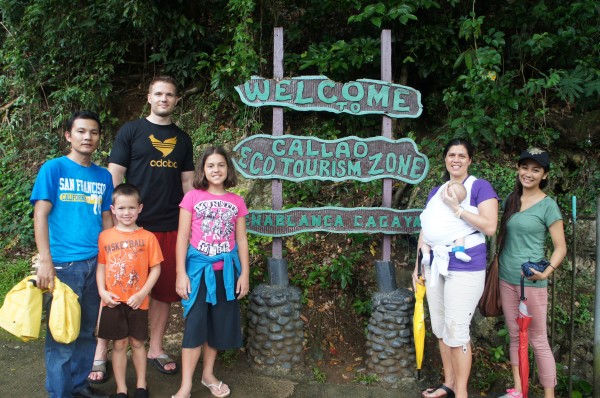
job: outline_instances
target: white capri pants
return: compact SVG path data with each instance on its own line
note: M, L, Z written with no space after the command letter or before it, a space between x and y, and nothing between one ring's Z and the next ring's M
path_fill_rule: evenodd
M443 341L448 347L463 347L466 351L466 346L470 340L470 325L472 317L484 290L485 278L485 270L475 271L449 271L447 276L439 275L436 285L431 287L431 266L425 266L425 274L426 296L428 304L432 328L435 336Z

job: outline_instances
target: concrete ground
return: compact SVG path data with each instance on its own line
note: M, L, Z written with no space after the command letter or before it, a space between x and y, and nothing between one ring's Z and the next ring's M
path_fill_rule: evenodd
M404 389L387 389L380 387L371 387L354 384L338 385L310 381L308 377L284 378L265 376L250 368L245 361L237 361L227 365L217 362L216 374L229 385L232 391L230 397L237 398L245 397L250 398L309 398L320 397L343 398L354 397L358 398L419 397L417 386L412 387L408 386ZM44 386L45 372L43 357L43 339L25 343L17 340L0 329L0 360L3 370L0 374L0 397L14 397L41 398L47 396ZM160 374L153 366L147 369L148 385L151 397L168 398L178 390L180 381L180 374L172 376ZM201 370L196 372L195 384L192 393L192 398L207 398L212 397L208 389L200 384ZM127 382L131 393L135 390L135 373L131 361L128 364ZM110 393L116 393L114 379L111 374L109 381L96 387Z
M374 386L366 386L353 383L340 385L314 382L309 374L284 377L269 377L249 367L245 360L238 360L227 365L217 360L216 375L231 387L231 398L383 398L421 398L420 391L426 387L412 379L406 380L400 388L394 389L386 388L381 384ZM43 356L43 339L23 343L0 329L0 364L3 370L0 374L0 397L14 397L37 398L48 397L44 387L45 375ZM147 372L148 385L151 397L168 398L178 390L180 381L180 373L173 376L160 374L154 367L148 367ZM192 398L211 398L209 390L200 384L201 368L197 368ZM133 364L129 361L128 365L127 380L131 395L135 389L135 375ZM109 381L96 387L110 393L116 393L114 378L110 372ZM486 396L472 391L470 397ZM492 397L502 395L499 393L486 395Z

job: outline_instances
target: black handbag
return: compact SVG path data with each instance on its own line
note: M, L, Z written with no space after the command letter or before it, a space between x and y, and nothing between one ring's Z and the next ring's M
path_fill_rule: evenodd
M535 262L529 261L521 265L522 271L524 276L528 278L534 275L534 273L529 269L532 268L542 274L545 270L550 264L549 260L543 259L541 261Z

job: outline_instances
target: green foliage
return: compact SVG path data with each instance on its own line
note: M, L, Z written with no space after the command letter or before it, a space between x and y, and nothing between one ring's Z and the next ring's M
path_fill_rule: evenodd
M321 383L325 383L327 379L327 375L321 370L317 366L313 366L312 368L312 372L313 378L316 382Z
M375 374L367 374L363 372L357 371L354 376L353 382L359 384L370 386L380 381L379 377Z
M300 54L299 66L299 70L303 70L313 68L317 73L331 76L335 76L343 72L347 72L358 69L368 64L372 64L378 55L380 43L378 39L364 38L359 38L347 42L343 40L339 40L333 43L328 43L310 44L308 50Z
M346 256L342 254L341 255L333 259L329 268L330 275L332 280L339 282L342 289L346 289L347 285L352 283L352 278L354 265L353 261ZM358 255L362 256L362 252Z
M9 259L4 257L0 257L0 303L4 303L4 298L8 292L13 287L30 273L31 269L31 263L26 259L14 259L16 258Z
M32 214L33 208L27 200L31 192L32 184L31 180L23 181L23 174L20 169L15 167L22 159L22 155L17 154L15 151L5 147L0 160L0 171L3 181L0 187L0 195L3 199L0 205L0 251L4 251L24 247L30 247L33 243L33 226L31 214Z
M490 352L492 361L497 362L503 362L507 360L504 350L504 346L498 346L496 347L490 347Z
M593 396L593 385L589 382L574 374L571 381L571 398L585 398ZM555 389L557 396L568 396L569 388L569 381L568 368L558 363L556 364L557 370L557 384Z
M505 349L507 349L510 342L510 338L507 327L504 326L498 330L497 335L504 339L504 344L494 347L490 347L489 349L491 356L491 360L494 362L506 362L507 360L506 353Z
M254 234L248 234L248 246L251 266L250 267L250 274L249 281L251 289L266 281L267 277L266 260L270 255L267 251L267 247L271 242L273 238Z
M512 382L512 374L504 368L499 367L498 363L489 360L480 355L476 352L473 359L472 375L469 379L469 388L483 393L491 390L492 386L505 385L510 385Z
M348 18L348 23L359 23L364 21L368 21L378 28L395 22L399 22L403 25L407 24L411 21L418 21L418 17L414 13L419 8L429 9L433 7L440 8L440 6L436 1L428 0L422 1L414 0L412 1L404 1L400 2L396 1L380 2L373 4L364 4L357 7L361 12Z
M209 70L211 75L211 82L210 87L218 93L222 99L227 95L234 95L233 86L244 82L253 74L257 73L260 66L264 61L256 51L254 45L254 33L256 24L252 16L255 6L255 2L251 0L228 0L226 7L226 12L223 16L221 31L221 42L216 43L211 55L205 54L195 68L199 71Z
M585 51L573 54L574 58L569 61L561 53L566 40L575 40L576 31L562 27L576 25L587 31L587 27L581 26L581 21L591 21L596 13L586 8L591 5L587 0L566 6L556 3L551 7L542 3L533 7L535 12L520 6L503 11L511 14L509 26L520 20L527 21L526 27L519 35L507 36L501 29L504 24L495 24L485 17L472 11L468 17L463 17L458 36L472 43L459 55L454 65L457 69L464 64L465 68L452 87L445 90L444 101L449 108L448 121L452 134L468 138L475 144L482 143L494 153L501 143L515 140L518 145L536 144L549 147L559 138L559 133L549 125L548 120L552 107L576 104L586 110L592 102L598 104L598 68L589 63L591 54L598 53L598 45L592 43L585 37L578 37ZM552 33L555 18L561 19L566 24L561 26L559 34ZM517 50L509 51L505 50L507 37ZM530 27L534 25L533 19L543 31L531 31ZM547 65L547 61L557 61L554 66ZM551 58L547 57L550 52L557 54ZM493 26L486 31L484 25Z
M482 30L484 18L471 13L471 18L463 18L459 36L473 42L473 46L461 53L453 66L458 69L464 62L467 71L457 78L456 85L445 90L444 95L444 101L449 109L449 123L450 131L445 138L450 139L453 135L467 138L476 145L482 142L489 144L492 151L498 154L497 145L504 141L521 135L523 121L527 114L520 111L519 100L514 94L511 86L513 77L509 74L498 78L502 64L502 58L501 54L505 45L504 34L492 28L483 35ZM484 42L484 46L478 45L478 39Z
M238 353L239 351L235 349L228 349L230 350L219 351L218 354L218 358L219 362L224 364L226 366L230 366L234 364L237 358Z
M585 325L590 325L593 321L594 295L589 293L587 294L582 294L578 295L577 300L575 304L575 309L574 320L575 324L580 326Z
M328 267L326 265L318 264L314 264L309 268L311 268L308 273L308 278L304 284L307 288L316 284L319 284L321 288L326 289L330 288Z
M372 301L370 300L361 300L360 298L356 298L352 303L352 305L356 314L365 316L369 316L371 314L372 310Z

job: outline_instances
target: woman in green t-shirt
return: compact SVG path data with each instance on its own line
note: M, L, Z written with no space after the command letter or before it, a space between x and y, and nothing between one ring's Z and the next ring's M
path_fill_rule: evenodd
M539 372L539 380L544 389L544 398L553 398L557 380L555 361L549 343L547 333L547 312L548 304L547 279L559 266L566 254L566 244L561 213L555 201L547 196L543 190L547 184L550 165L548 153L538 148L531 148L522 152L518 164L518 171L514 190L506 199L500 230L501 243L500 268L500 290L503 310L510 337L510 359L515 388L507 390L506 398L522 398L522 385L519 373L518 347L519 343L519 327L516 321L520 299L521 265L529 261L537 262L545 258L545 241L549 231L553 245L553 249L549 264L542 273L531 268L533 275L525 280L525 295L527 299L527 307L532 319L528 330L529 342L533 348Z

